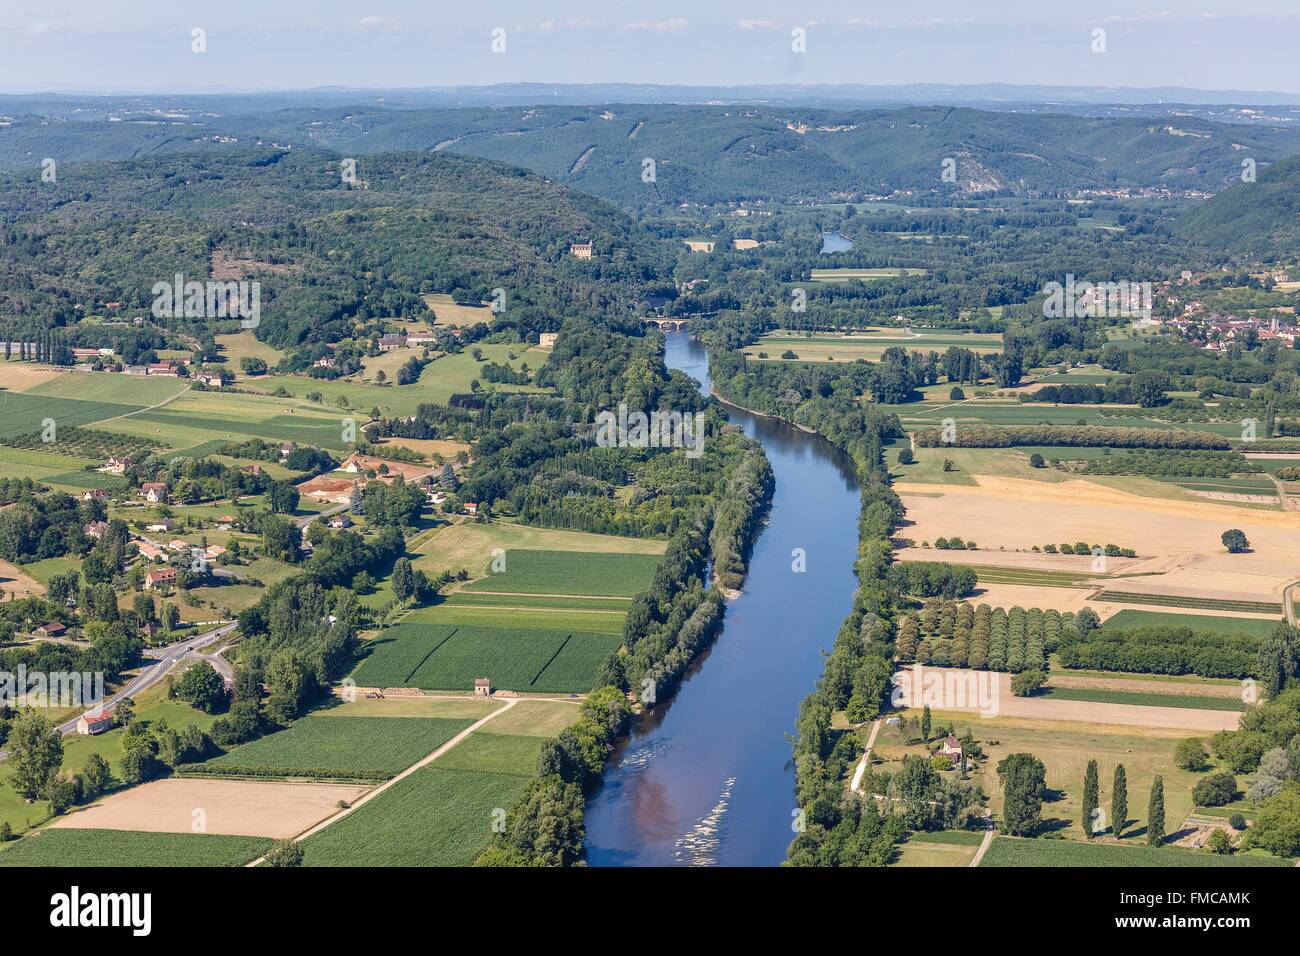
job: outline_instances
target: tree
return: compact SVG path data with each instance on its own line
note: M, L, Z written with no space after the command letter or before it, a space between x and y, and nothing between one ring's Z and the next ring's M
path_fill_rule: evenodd
M1014 675L1011 682L1011 689L1014 696L1021 697L1029 697L1046 683L1046 676L1041 670L1031 669L1022 671Z
M1135 374L1131 379L1130 386L1134 400L1141 406L1145 408L1154 408L1164 403L1166 399L1166 390L1169 384L1168 378L1164 373L1154 369L1143 369Z
M281 481L272 481L268 487L267 497L271 512L279 514L294 514L299 504L300 494L296 487L289 482Z
M113 714L119 724L125 727L130 725L134 720L135 716L133 699L129 697L123 697L115 704Z
M1211 833L1207 841L1207 849L1211 852L1218 854L1227 854L1231 853L1233 847L1231 838L1225 830L1216 827Z
M111 770L107 761L101 754L93 753L88 756L83 769L82 776L84 783L84 798L92 799L106 791L111 781Z
M932 724L932 717L930 708L927 703L923 709L920 726L922 737L924 741L929 741Z
M393 591L398 600L403 602L415 595L415 579L410 560L405 557L401 557L394 563L391 581Z
M1042 792L1045 786L1045 768L1040 760L1028 753L1012 753L998 763L996 770L1004 790L1003 830L1006 834L1021 836L1031 835L1041 823Z
M1213 807L1223 806L1233 801L1237 795L1237 782L1235 777L1232 773L1224 771L1212 774L1199 781L1193 789L1193 799L1196 806Z
M1268 800L1261 808L1255 820L1255 824L1248 832L1250 844L1280 856L1289 857L1300 855L1300 787L1293 782L1281 793Z
M1099 773L1096 759L1089 761L1085 772L1082 801L1082 824L1086 838L1091 839L1095 832L1099 832L1102 828L1098 826L1098 818L1100 814L1099 793Z
M1209 756L1200 738L1188 738L1180 742L1176 747L1174 757L1175 763L1179 768L1195 772L1199 772L1209 768Z
M1153 781L1149 799L1146 839L1149 846L1159 846L1165 839L1165 814L1163 776L1157 775Z
M1039 469L1046 467L1046 463L1044 457L1039 453L1033 453L1030 457L1030 466L1034 468Z
M1100 626L1100 620L1095 610L1086 607L1077 612L1075 619L1075 631L1083 638Z
M36 710L28 708L19 712L11 726L7 744L10 755L11 781L13 788L29 802L42 795L51 779L61 766L63 755L62 735L52 726L48 718Z
M175 696L180 699L209 714L216 713L226 708L229 699L224 680L211 664L205 661L187 669L175 686Z
M61 815L76 803L77 787L73 779L65 775L56 773L51 776L44 787L43 796L49 803L51 815Z
M1239 529L1231 529L1222 533L1221 540L1228 552L1233 554L1242 553L1249 551L1250 547L1249 541L1243 532Z
M962 388L955 386L950 390L949 399L953 401L961 401L965 399L965 394Z
M901 465L912 465L915 461L915 456L911 448L904 448L899 452L898 463Z
M1127 823L1127 794L1126 771L1122 763L1117 765L1114 774L1112 788L1112 830L1117 839L1122 837L1122 833Z
M289 839L279 841L267 852L264 862L266 866L277 867L298 867L302 865L304 852L301 844Z

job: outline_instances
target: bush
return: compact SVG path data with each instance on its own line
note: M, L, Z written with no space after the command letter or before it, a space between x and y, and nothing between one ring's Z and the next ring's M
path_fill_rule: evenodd
M1046 463L1044 457L1038 453L1033 453L1030 457L1030 466L1037 469L1046 467Z
M1232 852L1232 842L1231 838L1226 831L1217 828L1212 831L1209 837L1206 845L1208 850L1217 854L1227 854Z
M1247 828L1247 821L1242 813L1238 812L1232 814L1229 820L1230 825L1236 830L1240 832Z
M954 386L950 391L949 395L949 399L955 401L960 401L965 399L965 394L962 388L958 386Z
M910 448L905 448L899 453L898 461L900 465L910 465L915 462L915 458L914 454Z
M1046 681L1046 675L1040 670L1026 670L1014 675L1011 682L1011 689L1014 696L1021 697L1026 697L1030 696L1042 687Z
M1199 781L1193 790L1193 798L1196 806L1211 807L1223 806L1233 801L1237 794L1237 784L1235 776L1227 771L1213 774Z
M1174 758L1176 766L1189 771L1198 772L1208 769L1209 765L1208 754L1200 738L1189 738L1180 742L1176 748Z

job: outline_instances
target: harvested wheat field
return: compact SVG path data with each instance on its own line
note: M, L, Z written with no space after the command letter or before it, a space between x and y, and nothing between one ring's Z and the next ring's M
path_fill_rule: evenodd
M350 803L369 790L369 786L233 780L205 780L174 777L139 786L107 797L52 824L56 828L104 829L178 833L203 832L212 834L254 836L283 839L296 835L336 812L339 800Z
M53 379L69 373L66 369L43 366L12 360L0 362L0 388L16 392L21 392Z
M903 534L916 541L955 535L977 542L982 551L1025 549L1050 543L1083 541L1132 548L1145 560L1122 568L1125 574L1159 572L1118 582L1124 590L1157 593L1187 593L1227 599L1278 601L1285 584L1300 577L1300 551L1294 546L1300 527L1300 513L1256 512L1210 502L1191 502L1135 495L1084 480L1050 483L1005 477L977 476L977 487L896 483L907 510L908 525ZM1219 536L1229 528L1243 529L1253 549L1249 554L1227 554Z
M381 446L391 446L403 448L419 453L427 459L436 454L440 455L446 460L452 460L461 451L469 453L471 447L468 443L445 439L428 439L386 438L377 443Z
M0 594L9 593L16 597L35 596L44 595L45 587L17 566L4 560L0 559Z
M976 713L986 717L1013 717L1052 721L1072 721L1086 724L1173 729L1210 733L1236 728L1241 714L1237 711L1148 706L1046 698L1022 698L1011 695L1011 674L925 666L918 671L916 667L900 669L899 675L911 674L897 686L896 707L919 707L927 703L935 710ZM919 681L920 697L914 702L913 688Z

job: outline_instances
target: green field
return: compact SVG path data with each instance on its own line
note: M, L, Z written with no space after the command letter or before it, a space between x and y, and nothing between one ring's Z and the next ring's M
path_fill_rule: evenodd
M1103 626L1108 629L1122 630L1154 625L1188 627L1194 630L1221 633L1227 635L1267 638L1276 628L1278 622L1270 620L1161 612L1132 609L1125 609L1106 620Z
M990 584L994 583L1032 586L1088 589L1097 585L1096 579L1105 576L1086 572L1064 571L997 566L971 565L980 583ZM935 560L942 560L943 551L938 551Z
M273 844L273 840L255 837L203 834L58 828L43 830L21 839L0 851L0 866L27 867L199 867L221 867L240 866L264 854Z
M1267 602L1227 600L1217 599L1135 593L1109 589L1103 591L1091 600L1102 602L1126 603L1161 606L1180 607L1207 610L1217 610L1267 614L1276 614L1280 617L1282 613L1282 604Z
M535 767L528 765L525 774L489 772L441 767L440 761L416 771L353 812L303 842L306 866L468 866L486 848L493 834L493 822L520 797Z
M1040 696L1051 699L1085 701L1103 703L1223 711L1243 711L1247 708L1240 699L1231 697L1135 692L1104 689L1065 687L1050 687Z
M660 560L659 556L615 553L598 554L542 550L512 550L505 553L505 571L492 574L467 586L466 591L505 592L515 594L554 594L588 596L618 596L629 597L648 589Z
M186 768L186 774L376 780L387 779L423 758L473 722L467 719L408 717L307 717L298 720L286 729L241 746L202 764Z
M1290 861L1256 853L1224 855L1171 847L1151 847L1110 843L1003 837L995 838L980 865L986 867L1262 867L1290 865Z
M839 268L811 269L811 282L843 282L855 280L866 281L906 276L925 275L927 270L920 268L862 268L843 267Z
M490 677L495 687L522 692L551 693L584 692L591 689L601 664L620 644L621 638L611 634L579 633L539 629L462 626L451 628L406 621L384 632L372 642L372 651L352 675L360 687L410 686L428 690L471 690L476 677Z
M529 626L552 630L582 633L617 635L622 633L625 613L596 610L537 607L540 602L530 595L482 595L497 600L493 603L483 605L448 602L415 611L407 617L403 623L420 622L437 625L506 628Z

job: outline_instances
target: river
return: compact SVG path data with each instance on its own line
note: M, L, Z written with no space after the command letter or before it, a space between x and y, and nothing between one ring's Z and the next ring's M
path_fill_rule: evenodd
M852 571L857 545L858 490L850 461L827 441L780 422L727 407L732 420L762 444L775 472L776 486L770 518L756 541L742 595L728 605L722 632L714 644L696 660L674 696L639 717L611 759L601 786L589 799L586 811L588 861L593 866L733 865L768 866L780 864L793 837L794 779L788 733L793 731L799 703L813 688L840 624L849 611L855 583ZM696 379L707 394L709 380L705 348L684 332L667 333L666 362ZM794 571L801 548L807 570Z

